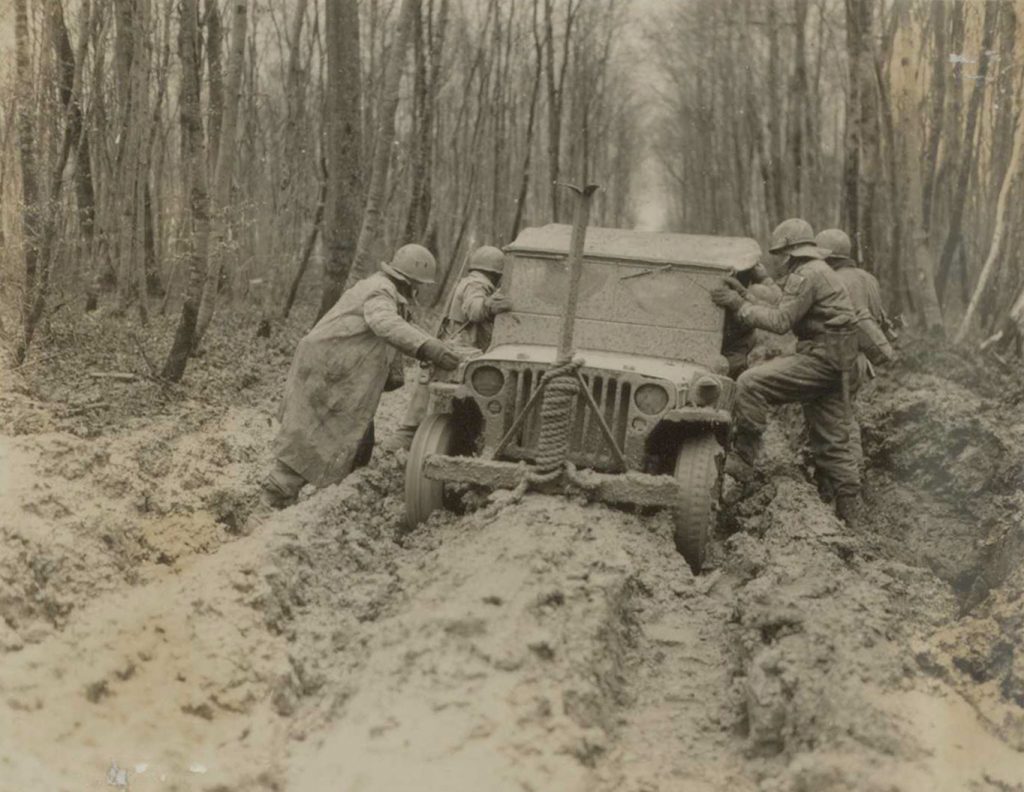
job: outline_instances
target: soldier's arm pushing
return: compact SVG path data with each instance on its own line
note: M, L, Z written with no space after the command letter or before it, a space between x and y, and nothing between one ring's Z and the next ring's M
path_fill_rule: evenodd
M364 303L363 310L364 318L371 330L377 335L406 354L414 356L418 350L431 337L409 323L399 314L394 297L384 289L372 292Z
M488 294L483 284L475 282L469 282L462 295L461 307L467 320L475 323L489 319L491 315L487 302Z
M747 325L781 335L787 333L807 313L814 301L814 289L807 277L794 272L786 279L785 286L777 305L745 302L737 309L737 317Z

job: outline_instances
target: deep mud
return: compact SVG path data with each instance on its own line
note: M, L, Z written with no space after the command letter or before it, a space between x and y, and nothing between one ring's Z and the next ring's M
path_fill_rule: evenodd
M818 497L783 430L773 431L758 488L729 509L708 573L696 579L673 549L667 519L542 495L511 502L505 492L463 517L440 515L413 535L402 535L402 453L378 449L372 466L280 513L268 513L255 498L295 323L279 340L232 362L232 348L212 349L196 365L196 383L171 390L144 377L133 383L94 382L87 368L127 369L134 346L114 339L107 352L60 373L46 367L25 377L25 392L4 395L0 516L0 790L321 790L905 790L1024 789L1024 549L1021 502L1024 426L1011 399L947 370L929 374L918 359L868 388L860 397L868 464L868 516L861 532L845 531ZM385 442L404 407L400 392L386 397L377 422ZM239 349L253 344L237 330ZM80 409L99 400L113 407Z

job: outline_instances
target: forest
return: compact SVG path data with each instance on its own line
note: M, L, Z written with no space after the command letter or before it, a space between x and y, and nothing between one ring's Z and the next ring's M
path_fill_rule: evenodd
M790 215L847 229L864 264L881 278L891 310L958 341L998 338L1000 350L1019 338L1021 284L1015 216L1022 78L1015 61L1019 16L1011 2L750 2L625 3L542 0L333 3L161 3L144 0L33 3L15 2L5 18L12 52L3 72L0 165L4 338L15 363L25 362L38 325L57 304L79 313L102 306L145 324L151 315L178 317L173 339L166 339L161 375L176 382L207 331L217 304L247 306L267 333L301 299L332 305L340 290L405 241L423 242L436 252L447 275L474 244L508 244L523 226L568 219L559 180L599 182L595 224L629 228L651 213L665 230L765 237L773 225ZM445 279L429 302L436 307L451 284Z
M1024 0L0 0L0 789L264 790L409 789L737 790L741 792L1020 790L1024 757L1024 420ZM675 550L665 512L597 503L584 492L489 492L407 530L404 495L409 454L393 443L420 368L405 358L405 386L381 395L370 464L276 512L261 498L287 376L301 338L353 287L409 242L425 246L438 262L437 283L419 290L411 321L433 336L474 249L509 246L525 229L574 221L573 185L596 184L590 227L736 238L767 253L771 230L788 217L848 232L857 264L877 277L888 315L902 319L896 360L845 404L861 427L864 525L849 530L818 495L800 408L773 410L752 490L715 500L707 566L695 575ZM796 339L759 333L751 365L792 350Z

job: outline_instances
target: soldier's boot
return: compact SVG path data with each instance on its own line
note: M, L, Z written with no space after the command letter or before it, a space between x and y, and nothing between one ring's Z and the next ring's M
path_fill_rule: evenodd
M762 445L762 436L760 432L748 427L741 427L737 426L733 438L731 451L727 457L724 467L724 473L741 482L751 482L754 477L754 467Z
M265 504L275 509L282 509L295 503L302 487L306 482L304 478L279 460L275 460L273 468L269 471L262 484L262 498Z
M856 494L837 494L835 501L835 512L837 517L851 530L858 530L862 525L863 518L862 516L863 506L862 501L860 496Z

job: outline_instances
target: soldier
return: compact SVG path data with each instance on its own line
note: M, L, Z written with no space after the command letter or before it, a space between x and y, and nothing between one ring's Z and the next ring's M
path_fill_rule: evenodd
M844 397L844 380L857 375L853 363L856 357L853 308L838 277L823 259L826 254L815 246L812 228L802 219L786 220L773 230L769 252L785 257L786 276L778 306L752 303L739 283L729 279L712 291L712 302L732 312L743 324L780 334L792 331L798 340L795 354L780 356L746 371L738 377L734 419L735 437L726 470L735 477L750 479L767 420L769 407L794 402L802 402L816 466L827 474L836 489L836 514L848 524L855 522L860 490L859 470L850 445L848 399Z
M872 274L861 268L850 255L852 247L849 236L840 229L828 229L817 234L815 244L828 253L826 260L839 277L845 288L857 315L859 328L862 332L861 342L862 348L867 350L877 346L877 352L865 352L872 363L883 364L895 360L895 353L890 343L898 337L894 324L884 310L879 282Z
M834 270L845 288L856 315L860 348L873 365L883 365L894 361L896 356L891 343L896 337L893 326L883 307L879 283L872 274L858 267L850 255L852 246L848 235L840 229L829 229L818 233L815 244L827 252L826 261ZM863 465L860 429L854 415L851 415L851 440L859 466ZM869 369L869 377L874 373Z
M755 328L739 321L732 312L727 312L723 331L722 354L728 362L728 377L735 379L747 369L750 363L749 357L757 343L757 332ZM735 277L740 286L745 290L747 298L752 301L768 304L776 304L781 296L781 292L762 264L759 262L751 268L738 273Z
M306 482L321 487L340 481L351 472L357 452L375 412L393 360L401 352L429 362L447 371L456 368L460 359L453 350L409 323L409 303L419 285L434 283L437 265L432 254L421 245L410 244L397 249L390 263L381 263L381 271L361 280L343 294L298 345L286 383L281 414L281 427L274 444L275 462L263 485L269 503L278 508L293 502Z
M457 348L482 352L490 346L494 317L513 308L510 299L499 291L504 269L504 253L494 246L483 246L473 251L468 262L468 273L455 287L448 312L442 323L440 334L441 339ZM405 416L396 436L396 443L405 448L409 448L416 431L425 415L428 404L429 382L437 377L431 372L429 365L422 364Z

